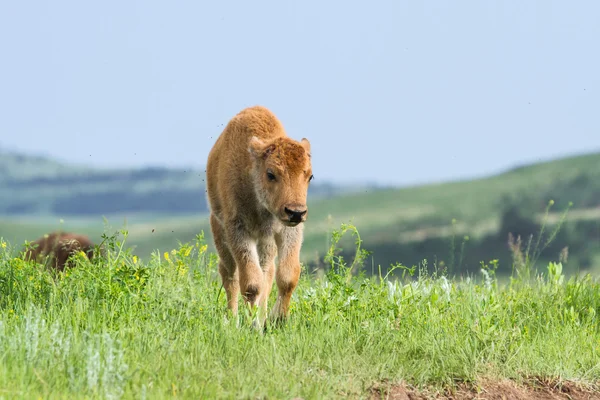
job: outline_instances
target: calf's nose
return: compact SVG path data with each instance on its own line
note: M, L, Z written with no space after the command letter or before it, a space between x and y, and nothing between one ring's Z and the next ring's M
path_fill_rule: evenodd
M296 208L292 209L285 207L285 211L286 213L289 217L290 221L294 222L298 222L302 221L302 217L307 213L307 209L300 209Z

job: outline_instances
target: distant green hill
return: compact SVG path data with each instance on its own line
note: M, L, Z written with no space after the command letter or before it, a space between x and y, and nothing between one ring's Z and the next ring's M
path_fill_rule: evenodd
M569 246L570 268L578 269L600 268L600 152L518 167L487 178L361 193L321 200L311 208L311 221L307 226L306 249L319 249L319 258L323 256L325 231L351 219L359 229L366 248L373 251L374 266L380 264L385 268L396 261L411 266L426 258L430 264L436 260L449 264L452 232L456 235L454 259L457 265L460 258L459 250L464 236L469 235L461 265L455 267L455 272L479 271L479 262L500 258L505 272L510 266L510 254L508 246L508 232L522 236L525 242L530 235L539 233L542 214L551 199L555 201L549 225L557 222L558 214L572 202L571 214L555 239L542 255L555 259L563 246ZM544 239L548 239L549 227L544 234ZM347 240L344 248L353 242ZM330 222L325 222L330 214Z
M354 188L354 192L344 192L336 188L314 185L309 200L310 207L302 256L310 268L322 266L331 230L339 227L341 222L352 222L359 228L365 249L374 251L366 266L368 273L381 265L384 272L396 261L411 267L427 258L429 264L445 265L455 274L479 272L480 261L500 260L499 274L511 269L511 254L508 247L508 233L522 236L525 245L529 235L539 233L542 214L550 199L555 201L543 239L543 244L569 202L573 203L568 219L549 247L542 253L541 260L556 259L564 247L568 247L568 260L565 264L566 271L572 273L582 270L600 270L600 153L592 153L519 167L487 178L392 189ZM103 228L100 215L105 215L106 205L101 208L99 204L105 201L110 204L143 204L129 199L158 197L159 206L148 206L144 209L111 206L115 212L108 218L113 231L122 227L126 217L129 234L128 243L134 246L137 254L145 258L153 249L170 250L180 241L190 241L203 229L212 248L209 225L203 209L193 208L191 200L179 209L169 204L169 194L193 193L195 207L204 200L203 189L192 172L154 169L131 171L100 172L93 170L80 175L60 165L48 164L48 171L55 170L44 184L31 183L40 176L30 172L12 180L22 182L23 191L14 193L29 193L27 199L40 210L54 211L54 216L25 217L29 212L0 219L0 235L17 244L59 227L58 218L65 218L64 228L89 233L97 241ZM85 217L65 213L66 204L75 204L82 199L99 206ZM346 238L340 243L346 257L352 257L353 238ZM25 202L19 197L1 196L0 201L17 206ZM460 250L464 235L470 237L461 254ZM1 194L5 189L5 180L0 179ZM77 186L77 195L67 194ZM155 212L161 205L166 212ZM453 234L455 251L451 252ZM182 201L173 195L173 202Z
M113 169L109 170L95 169L84 166L63 164L47 158L8 152L0 152L0 215L29 215L90 216L114 215L124 213L156 213L170 215L192 213L203 213L207 211L204 183L205 175L203 171L188 169L173 169L157 167L150 167L138 169ZM357 188L335 186L331 184L315 182L310 189L311 197L327 197Z

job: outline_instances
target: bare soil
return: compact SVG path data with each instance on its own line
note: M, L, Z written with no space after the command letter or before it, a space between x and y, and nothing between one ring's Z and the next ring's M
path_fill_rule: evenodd
M480 399L493 400L528 400L535 399L550 400L569 399L576 400L583 399L587 400L600 399L600 388L596 385L586 385L570 381L563 381L535 378L531 378L521 383L517 383L511 380L483 380L475 384L461 383L442 392L429 390L418 390L406 384L391 384L383 382L373 386L370 390L370 399L403 400L423 400L427 399L470 400Z

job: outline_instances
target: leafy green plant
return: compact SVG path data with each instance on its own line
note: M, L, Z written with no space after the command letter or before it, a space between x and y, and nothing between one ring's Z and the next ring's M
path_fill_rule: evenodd
M549 210L554 205L554 201L550 200L545 210L544 216L540 230L534 243L533 234L529 238L525 251L522 250L521 238L519 236L515 239L513 235L509 233L509 239L508 243L513 259L513 271L517 273L517 278L523 280L530 280L535 273L536 264L541 254L556 237L566 219L567 215L572 203L569 203L568 206L562 214L558 222L554 227L549 236L545 238L544 237Z

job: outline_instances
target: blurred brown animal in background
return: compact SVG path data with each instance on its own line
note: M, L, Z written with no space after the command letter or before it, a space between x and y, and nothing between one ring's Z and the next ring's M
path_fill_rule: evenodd
M270 316L275 320L285 319L288 315L291 296L297 286L301 270L299 257L303 238L303 226L308 214L307 193L312 174L310 143L306 138L296 141L288 137L282 125L275 115L263 106L254 106L243 110L231 119L217 140L209 154L207 165L207 195L211 210L210 223L216 248L219 255L219 270L227 296L229 310L236 316L238 309L238 296L240 292L249 306L258 308L261 314L256 322L264 324L267 312L267 302L275 276L278 288L277 300ZM276 255L279 259L277 271L275 267Z
M94 250L94 245L87 236L79 234L64 232L52 232L30 243L26 249L23 259L27 261L32 260L45 264L57 271L63 271L66 266L72 266L69 261L69 257L82 250L91 261Z

